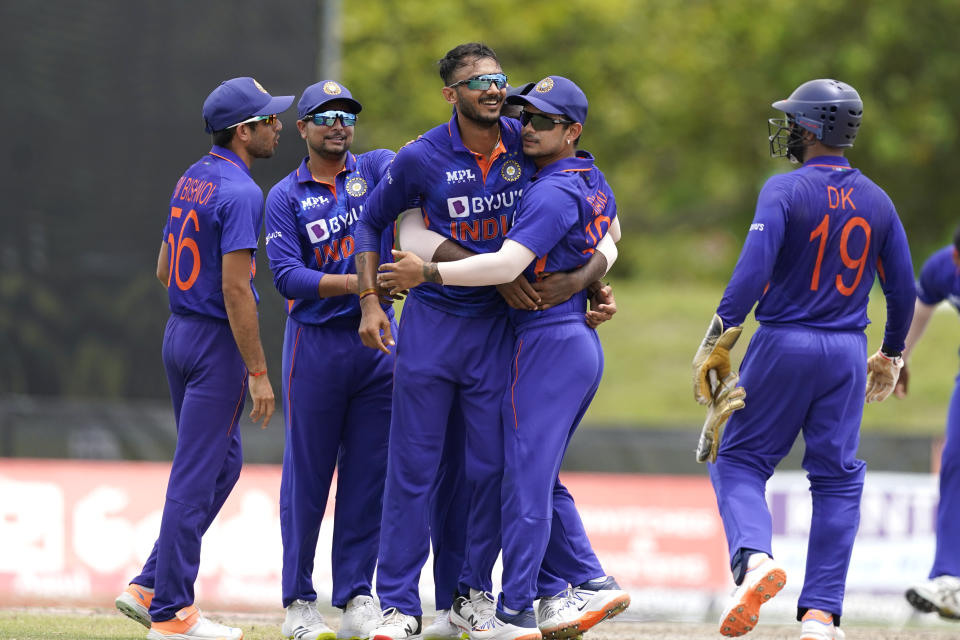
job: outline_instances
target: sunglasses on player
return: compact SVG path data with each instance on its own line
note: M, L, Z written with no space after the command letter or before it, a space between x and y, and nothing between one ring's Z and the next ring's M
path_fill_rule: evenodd
M487 90L491 84L495 84L498 90L504 88L507 84L507 76L502 73L495 73L491 74L485 74L479 75L453 83L447 87L452 88L466 84L469 89L474 90Z
M271 115L267 115L255 116L230 126L227 129L236 127L242 124L250 124L258 122L265 122L268 126L272 126L278 121L278 114L273 114Z
M533 113L526 111L522 111L520 115L520 121L523 127L530 123L535 131L548 131L554 129L557 124L573 124L573 120L554 119L544 114L538 113Z
M357 119L357 114L347 112L338 110L333 110L311 114L303 120L312 121L315 125L331 127L335 125L337 119L340 119L341 123L346 127L355 126Z

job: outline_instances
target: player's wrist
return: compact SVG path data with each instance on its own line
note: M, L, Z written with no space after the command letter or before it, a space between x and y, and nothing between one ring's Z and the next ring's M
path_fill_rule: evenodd
M894 360L902 357L903 354L902 351L893 349L886 344L882 344L879 353L886 358L890 360Z

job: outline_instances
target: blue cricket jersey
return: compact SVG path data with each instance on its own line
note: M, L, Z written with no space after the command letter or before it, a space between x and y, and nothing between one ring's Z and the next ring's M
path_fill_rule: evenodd
M950 245L937 251L924 263L917 285L917 297L923 304L934 305L946 300L960 313L960 271L953 259L954 247Z
M222 287L222 255L247 248L252 251L250 286L258 303L259 297L254 286L255 256L263 214L263 192L254 181L246 164L229 149L213 146L210 152L190 167L178 181L170 201L170 211L162 238L169 244L169 276L167 285L170 311L183 315L200 315L227 320Z
M913 314L915 290L909 245L895 207L885 192L842 157L826 156L809 159L801 168L768 179L759 196L756 211L738 261L717 312L726 326L740 325L758 299L755 315L760 324L795 325L834 330L863 330L868 323L867 302L876 274L886 297L887 315L884 344L901 351Z
M585 151L578 151L575 157L561 159L541 169L528 184L507 237L525 246L536 254L537 259L525 269L524 274L529 281L536 281L548 273L578 269L588 262L601 238L606 234L616 214L615 198L601 171L595 166L593 156ZM581 291L562 304L543 311L508 310L515 325L543 318L573 313L581 318L586 306L586 291Z
M495 252L500 248L508 230L523 189L533 172L533 163L523 156L519 121L500 117L501 140L486 168L481 165L476 154L465 147L460 136L456 111L450 121L427 132L401 149L388 169L386 178L373 191L361 215L356 235L358 251L378 251L380 234L410 203L419 201L428 228L477 253ZM476 317L496 315L504 312L505 303L494 287L446 287L432 283L424 283L410 291L410 295L433 307L454 315Z
M266 201L266 249L276 288L288 301L288 314L301 323L319 325L340 318L359 318L361 314L359 300L354 294L323 298L319 296L318 285L324 274L345 274L356 273L353 256L357 249L355 235L358 220L373 189L380 181L395 154L388 149L379 149L357 155L348 152L344 167L335 178L335 185L317 182L312 176L305 157L299 167L271 188ZM382 261L390 261L393 242L393 227L388 225L380 234L377 249Z

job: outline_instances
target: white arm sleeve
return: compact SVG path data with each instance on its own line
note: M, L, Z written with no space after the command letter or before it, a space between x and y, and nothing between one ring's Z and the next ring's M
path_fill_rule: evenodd
M443 236L426 228L421 211L417 209L409 209L403 213L398 225L398 243L402 249L413 253L425 261L432 261L436 249L447 239Z
M506 239L500 250L495 253L478 254L461 260L437 263L437 267L444 285L473 286L493 285L511 282L536 258L534 252L523 245L511 239Z
M600 241L597 245L596 250L604 255L606 259L606 269L603 275L606 275L618 257L618 250L614 241L612 238L612 232L608 232Z
M621 230L619 221L619 217L615 217L612 223L609 227L608 234L611 235L614 242L619 242L621 238Z

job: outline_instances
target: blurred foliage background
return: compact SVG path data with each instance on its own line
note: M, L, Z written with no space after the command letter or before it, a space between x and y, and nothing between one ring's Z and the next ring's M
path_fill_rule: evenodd
M192 3L180 0L153 5L97 0L3 3L6 109L25 123L0 159L7 204L1 215L8 233L0 241L0 392L104 398L166 398L159 350L167 303L152 273L170 190L182 170L209 147L198 120L202 100L220 79L255 75L274 94L298 94L308 83L330 76L314 65L322 29L332 29L341 40L341 79L364 105L353 149L395 148L450 117L435 62L462 41L483 41L495 49L513 85L561 74L579 83L591 102L581 146L593 152L616 193L625 237L613 276L621 311L601 332L607 353L606 379L587 421L631 425L689 425L702 419L702 410L689 399L687 368L738 254L760 185L773 173L791 170L788 162L769 158L765 119L778 115L769 106L811 78L834 77L856 86L866 106L862 131L848 158L890 193L906 226L916 267L935 249L948 244L958 220L957 108L960 104L960 3L953 1L724 0L485 1L393 0L341 3L339 24L322 25L321 4L301 1ZM957 365L956 317L936 319L918 353L911 399L868 408L865 427L939 432ZM257 278L264 340L272 370L279 371L284 313L261 251ZM304 150L288 110L278 158L253 167L264 191L294 167ZM872 330L883 326L882 296L877 288L871 305Z

